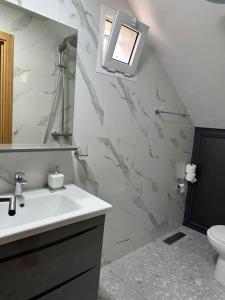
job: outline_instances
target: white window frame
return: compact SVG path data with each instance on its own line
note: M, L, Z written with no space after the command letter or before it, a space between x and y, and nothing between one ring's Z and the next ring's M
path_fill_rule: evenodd
M134 17L130 16L123 12L114 10L102 5L101 8L100 29L99 32L99 43L97 59L97 67L96 71L105 74L134 81L136 72L145 40L146 40L149 28L149 27L144 24L140 22ZM114 52L120 32L121 26L123 25L130 28L139 33L135 44L129 64L113 59ZM106 49L105 53L103 53L103 48L105 28L105 20L107 17L112 19L112 27L111 32Z

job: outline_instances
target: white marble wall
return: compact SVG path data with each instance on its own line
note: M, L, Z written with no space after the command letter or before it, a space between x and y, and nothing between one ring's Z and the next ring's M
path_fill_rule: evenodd
M54 1L54 6L52 0L9 0L13 2L75 27L79 31L75 106L74 137L75 143L89 146L89 156L86 161L78 162L67 153L63 154L45 154L45 158L60 165L67 176L67 181L73 181L83 188L113 204L114 209L107 218L105 232L103 255L103 262L106 263L118 258L148 242L155 237L177 226L181 225L183 217L185 197L178 194L176 188L178 181L176 177L176 162L184 164L190 160L193 137L193 126L190 120L177 117L159 117L154 114L154 110L161 107L168 110L184 112L184 107L171 82L167 76L153 49L146 45L144 49L136 82L130 82L95 73L96 65L98 27L100 12L100 4L104 3L129 12L130 9L125 0L108 1L92 0L62 0ZM31 188L35 180L35 186L42 185L48 168L43 165L39 166L41 159L38 154L30 154L23 161L19 161L20 154L11 154L6 156L0 154L2 169L7 168L11 172L15 170L15 166L11 162L12 158L18 168L27 170ZM37 165L38 174L34 175L29 169L31 164L33 171Z

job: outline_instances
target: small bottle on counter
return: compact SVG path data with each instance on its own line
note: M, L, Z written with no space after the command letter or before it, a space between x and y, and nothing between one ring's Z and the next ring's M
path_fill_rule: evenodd
M64 176L59 170L57 166L53 172L49 172L48 175L48 185L52 190L53 188L53 190L62 188L64 183Z

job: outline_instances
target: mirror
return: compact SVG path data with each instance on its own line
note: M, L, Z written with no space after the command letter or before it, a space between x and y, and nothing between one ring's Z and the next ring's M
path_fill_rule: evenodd
M18 7L4 3L0 5L0 144L14 149L24 147L44 147L49 148L54 147L66 148L72 144L76 65L77 37L77 31L70 27Z

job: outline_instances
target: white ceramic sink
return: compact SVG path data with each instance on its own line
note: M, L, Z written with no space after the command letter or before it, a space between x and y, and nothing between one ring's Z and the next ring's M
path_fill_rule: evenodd
M17 205L16 216L8 216L8 203L0 203L0 245L46 231L94 217L105 214L111 210L112 206L104 201L84 191L76 186L71 184L72 185L66 185L66 189L64 190L53 193L46 189L35 190L23 193L25 200L25 206L21 208Z

